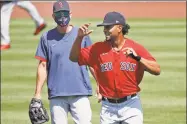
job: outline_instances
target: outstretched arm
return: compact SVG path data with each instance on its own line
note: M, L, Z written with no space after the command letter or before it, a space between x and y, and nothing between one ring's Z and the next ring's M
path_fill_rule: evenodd
M78 60L79 55L81 50L81 43L83 39L83 37L90 34L91 32L92 34L92 30L89 31L88 28L90 24L85 24L79 28L77 37L73 45L71 50L69 59L74 62L77 62Z

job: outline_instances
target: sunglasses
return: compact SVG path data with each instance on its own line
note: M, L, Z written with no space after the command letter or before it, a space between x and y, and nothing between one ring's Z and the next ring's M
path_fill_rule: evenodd
M59 12L55 12L54 15L57 17L67 17L71 14L70 13L69 11L57 11Z

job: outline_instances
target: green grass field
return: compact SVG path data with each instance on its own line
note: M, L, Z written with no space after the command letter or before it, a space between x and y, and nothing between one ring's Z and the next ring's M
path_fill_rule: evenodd
M157 77L146 73L140 86L142 90L141 93L141 100L143 105L144 115L144 124L186 124L186 19L129 19L128 22L131 26L131 28L128 37L136 40L147 48L157 60L161 67L161 75ZM34 93L36 70L38 62L34 57L38 42L40 36L34 36L32 35L35 29L33 20L27 19L12 19L10 27L11 43L12 47L10 50L1 52L1 124L31 124L28 115L28 106ZM72 23L75 25L79 26L84 23L91 22L91 27L89 27L95 31L90 35L94 42L105 39L101 28L96 28L96 24L102 22L102 19L74 19ZM92 120L92 124L99 124L100 105L97 101L96 96L89 97L90 98L93 115ZM46 84L43 90L42 97L45 106L49 112L48 104ZM50 29L55 26L54 20L46 19L48 26L46 30ZM91 76L93 89L95 90L96 83ZM74 123L69 115L69 120L70 124Z

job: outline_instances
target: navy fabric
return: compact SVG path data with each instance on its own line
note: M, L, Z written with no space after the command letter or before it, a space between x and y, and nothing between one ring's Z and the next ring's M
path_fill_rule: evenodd
M56 1L53 5L53 13L60 11L70 11L69 3L67 1L63 0L60 0Z
M69 59L69 57L70 51L78 33L78 29L77 27L73 27L73 29L68 33L64 34L60 34L57 30L56 28L52 29L45 33L41 36L41 39L36 52L36 56L41 58L46 59L47 63L48 79L47 77L48 91L49 98L60 96L64 96L83 95L92 95L92 90L88 72L88 68L85 66L79 66L78 63L72 62ZM86 47L91 45L92 44L90 39L89 36L85 36L83 40L81 46L82 47Z
M97 26L99 27L100 26L115 25L118 24L125 25L125 19L123 15L121 13L117 12L108 12L105 16L102 24L98 24Z

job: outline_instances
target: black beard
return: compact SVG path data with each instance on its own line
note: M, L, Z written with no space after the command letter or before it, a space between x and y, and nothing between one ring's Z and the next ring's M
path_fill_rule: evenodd
M116 41L116 37L113 37L111 35L109 40L106 40L110 42L111 42L111 43Z

